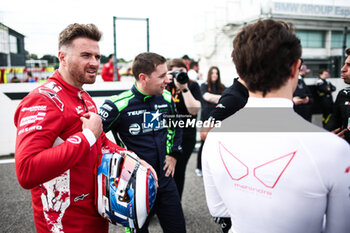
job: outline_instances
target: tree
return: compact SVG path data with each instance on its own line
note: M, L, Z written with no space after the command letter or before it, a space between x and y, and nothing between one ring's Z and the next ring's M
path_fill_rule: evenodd
M40 58L42 60L47 60L49 64L57 63L58 62L58 58L56 56L47 54Z
M127 63L124 58L118 58L118 63Z
M38 55L34 54L30 54L29 58L34 60L38 60Z

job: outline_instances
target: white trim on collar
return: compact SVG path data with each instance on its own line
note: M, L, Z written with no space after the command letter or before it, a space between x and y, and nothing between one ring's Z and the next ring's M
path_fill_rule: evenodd
M293 103L290 99L284 98L265 98L249 97L247 102L246 107L287 107L291 108L293 107Z

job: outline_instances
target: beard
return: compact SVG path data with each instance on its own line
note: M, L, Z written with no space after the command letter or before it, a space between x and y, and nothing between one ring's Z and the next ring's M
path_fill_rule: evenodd
M71 77L74 77L76 81L82 84L91 84L95 83L96 77L96 75L91 75L87 72L86 68L82 68L78 66L74 65L68 68L68 72L70 73ZM89 68L92 69L96 69L94 68Z

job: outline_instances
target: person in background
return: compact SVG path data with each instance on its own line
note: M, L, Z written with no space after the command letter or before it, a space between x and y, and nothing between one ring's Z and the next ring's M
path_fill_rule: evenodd
M189 65L189 69L190 68L187 73L189 78L192 80L198 81L197 80L201 79L201 76L199 72L199 63L196 61L191 61Z
M331 116L333 109L333 99L332 94L336 89L336 88L328 79L330 75L329 76L329 71L326 69L321 69L319 72L319 77L317 81L316 82L316 90L319 97L322 113L323 117L322 122L324 127L325 126L329 120Z
M14 73L14 77L12 78L10 82L13 83L20 83L21 82L19 78L18 80L18 76L17 78L16 73Z
M130 150L134 151L138 156L146 161L156 169L159 179L159 186L157 193L155 204L151 213L148 217L144 225L141 229L136 229L136 232L148 232L148 228L149 222L153 213L157 214L161 226L164 232L186 232L185 221L179 195L173 177L176 172L175 164L181 159L181 128L178 126L171 126L167 127L164 122L168 116L176 115L176 109L170 92L164 89L170 81L167 75L166 59L159 54L146 52L137 55L133 62L132 70L135 77L135 83L131 89L120 94L108 98L100 108L99 113L102 119L104 132L107 132L111 130L117 143Z
M219 102L209 115L208 120L213 121L222 121L235 113L239 110L243 108L247 102L249 94L244 81L240 78L235 78L232 85L225 90L220 97ZM207 135L211 127L204 127L201 129L200 136L201 140L205 141Z
M114 55L112 54L111 53L108 57L108 61L107 63L103 65L101 72L101 76L104 81L114 81ZM117 67L117 81L120 81L119 67L118 69Z
M218 67L214 66L213 66L209 68L209 69L206 82L202 84L200 88L202 97L201 102L201 121L203 122L209 119L209 115L215 108L218 103L222 93L224 92L225 88L225 87L221 82L220 72ZM201 145L198 152L197 157L197 166L195 171L197 175L198 176L202 176L201 161L201 157L202 149L204 144L204 140L201 140Z
M310 72L310 68L308 70L306 65L302 65L300 69L298 80L298 84L295 91L293 95L294 110L307 121L311 122L312 118L311 105L313 101L312 95L309 88L308 87L304 81L304 77Z
M26 78L25 82L32 83L32 82L36 82L34 78L35 77L33 77L31 72L27 72L26 77Z
M178 72L187 73L186 66L182 59L171 59L168 63L169 76L171 80L167 87L167 88L171 93L177 109L178 113L181 117L181 120L185 123L185 127L183 129L182 140L182 144L183 154L177 161L176 165L174 178L181 198L185 181L185 173L188 161L192 153L196 143L196 123L197 115L201 107L200 98L201 100L200 88L197 82L189 79L186 83L181 84L174 76L174 72ZM194 125L191 124L186 126L187 122L194 122Z
M237 34L233 42L232 58L240 78L243 79L249 91L249 99L244 108L222 122L221 128L216 127L209 132L203 149L202 164L205 193L209 211L213 217L230 217L232 221L231 232L260 233L288 233L292 232L317 233L322 231L322 222L326 214L325 232L339 233L350 232L350 205L349 196L350 176L350 147L343 139L301 118L293 109L292 97L298 82L298 75L301 64L301 54L302 50L300 41L295 35L292 25L285 22L266 19L244 26Z
M124 149L109 141L103 132L101 119L97 113L97 108L93 100L83 88L83 84L91 84L95 82L100 62L99 41L102 35L96 26L92 24L74 24L67 26L59 35L59 49L58 56L60 64L58 68L47 82L30 92L20 103L15 113L14 120L17 130L15 153L15 165L18 181L23 188L31 190L34 219L37 233L60 232L108 233L108 221L98 214L95 204L95 180L94 169L99 155L104 152L118 152ZM143 161L138 160L150 169L156 178L156 171Z
M188 55L184 55L182 58L182 59L185 64L187 72L190 68L190 66L189 66L191 62L191 60L189 56Z
M345 139L350 145L350 86L347 87L339 91L334 106L333 113L330 119L325 128L328 130L332 130L340 136L345 138ZM345 50L347 57L341 70L341 77L345 84L350 84L350 48Z

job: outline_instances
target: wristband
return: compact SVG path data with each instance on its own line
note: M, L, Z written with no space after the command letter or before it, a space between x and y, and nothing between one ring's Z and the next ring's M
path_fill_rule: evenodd
M95 144L96 140L97 140L95 136L91 130L87 128L84 128L82 132L86 139L88 140L90 147L94 144Z
M185 93L188 92L188 88L185 88L181 90L184 94Z

